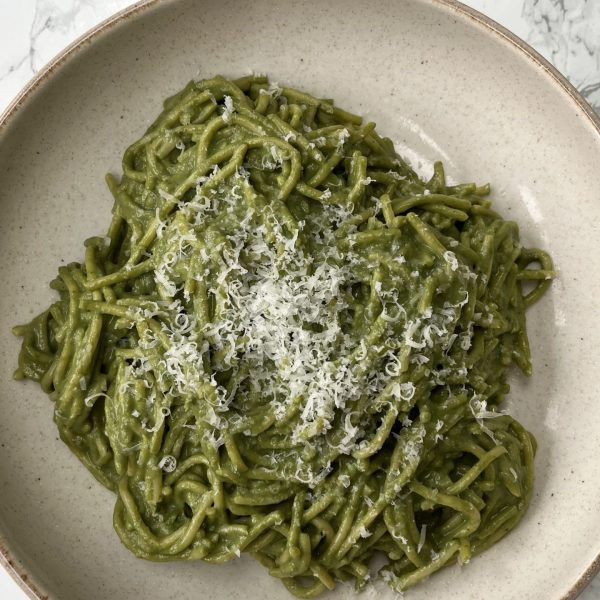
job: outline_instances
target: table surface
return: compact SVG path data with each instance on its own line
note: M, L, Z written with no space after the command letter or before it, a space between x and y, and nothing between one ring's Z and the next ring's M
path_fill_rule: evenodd
M575 85L596 111L600 114L600 0L462 0L467 4L494 19L530 44L556 66ZM0 113L20 90L41 67L73 40L105 18L134 3L134 0L21 0L17 2L2 0L0 4ZM0 566L0 597L4 600L25 600L26 596ZM600 600L600 575L581 596L581 600Z

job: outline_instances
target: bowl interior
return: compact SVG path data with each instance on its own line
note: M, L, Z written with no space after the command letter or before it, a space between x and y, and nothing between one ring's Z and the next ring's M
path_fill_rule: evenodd
M377 122L379 131L395 140L401 153L427 174L434 159L442 159L452 180L491 182L498 210L520 222L523 243L542 246L551 251L560 274L550 293L527 315L535 371L531 381L514 374L509 407L538 438L536 493L529 512L517 530L466 568L452 567L410 593L414 600L438 597L449 599L562 598L600 551L600 517L598 511L600 408L595 398L595 371L593 362L600 325L594 301L599 290L600 135L566 91L513 44L450 6L423 0L327 3L310 0L274 5L267 0L210 2L172 0L156 3L94 36L42 81L0 131L0 247L3 288L0 307L0 531L12 553L44 592L54 597L93 600L147 598L281 598L288 593L248 558L219 568L202 564L151 564L135 559L122 547L111 526L113 495L99 486L59 440L51 419L53 407L36 385L11 381L19 345L9 332L13 325L27 321L53 298L48 286L58 265L83 258L83 239L104 232L110 220L111 197L103 181L106 171L118 172L123 149L143 132L165 98L193 78L263 72L275 80L337 100L338 104ZM354 598L353 589L341 588L337 598Z

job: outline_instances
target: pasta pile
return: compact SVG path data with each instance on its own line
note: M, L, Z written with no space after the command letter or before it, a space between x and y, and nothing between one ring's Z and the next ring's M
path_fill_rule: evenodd
M198 560L221 564L249 552L298 597L310 598L349 579L360 589L369 581L371 560L378 551L389 561L379 572L395 591L402 591L456 560L464 563L508 533L522 517L531 497L535 443L531 434L498 407L508 390L506 371L514 363L527 375L531 369L524 310L544 293L553 275L551 259L543 251L519 246L517 224L504 220L490 207L488 186L448 185L440 162L426 183L397 154L391 141L378 135L374 126L324 100L253 75L233 82L218 78L193 83L165 102L165 109L144 136L125 151L121 181L106 177L115 201L108 236L87 239L84 262L61 267L52 285L61 298L28 325L14 329L24 338L16 377L37 380L55 404L55 421L62 439L102 484L117 493L113 524L123 544L139 557L154 560Z

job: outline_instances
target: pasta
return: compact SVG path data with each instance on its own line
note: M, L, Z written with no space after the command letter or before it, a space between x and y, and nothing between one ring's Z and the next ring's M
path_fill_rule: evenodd
M505 372L514 363L527 375L531 369L524 310L543 294L553 276L552 260L544 251L520 247L517 224L505 220L490 207L489 186L449 185L439 162L430 181L422 181L373 125L326 100L252 76L233 81L218 78L192 83L165 102L164 110L142 138L125 150L121 180L106 176L115 203L107 236L87 239L84 262L62 266L52 286L61 297L29 324L14 329L23 339L16 377L36 380L54 403L54 418L62 439L101 484L117 493L113 524L123 544L137 556L155 561L198 560L221 564L249 552L296 596L310 598L347 580L360 589L369 582L372 557L381 552L388 561L379 574L397 591L405 590L448 564L467 561L509 533L525 513L532 493L535 439L499 405L508 391Z

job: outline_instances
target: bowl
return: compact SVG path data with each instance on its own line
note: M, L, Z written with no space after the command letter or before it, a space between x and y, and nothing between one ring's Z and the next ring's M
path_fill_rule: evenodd
M156 0L138 4L102 24L66 50L31 82L0 120L0 247L3 285L0 300L0 530L3 560L32 598L86 599L236 598L272 600L289 594L249 558L218 567L201 563L153 564L136 559L123 548L112 528L113 495L99 486L59 439L52 421L52 405L36 385L11 380L19 345L9 329L38 313L54 297L48 287L58 265L82 258L82 239L107 230L112 200L103 180L107 171L119 172L121 154L130 141L138 138L166 98L191 79L220 74L237 77L254 71L328 98L375 121L416 168L427 174L434 159L442 159L452 180L491 182L495 204L504 215L520 222L523 243L544 247L553 254L559 275L548 294L527 314L535 374L529 381L513 373L508 407L538 438L535 493L528 513L516 530L466 567L450 567L408 593L409 599L573 599L600 566L600 405L597 401L596 361L600 321L597 298L600 291L600 122L580 96L547 62L500 26L456 2L445 0L394 0L274 3L264 0ZM331 597L348 599L356 597L352 589L343 587Z

